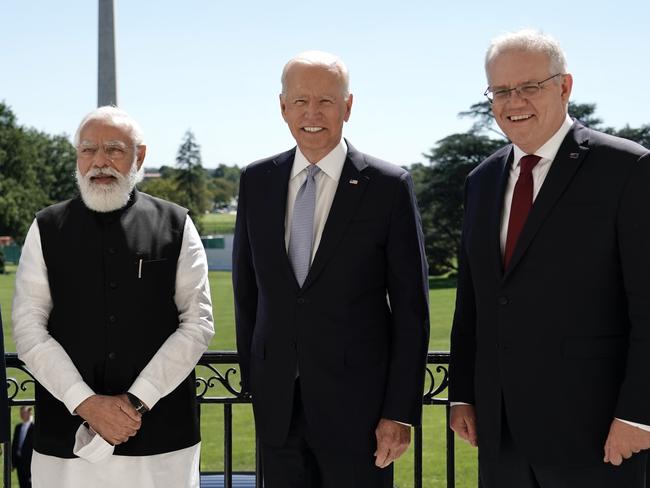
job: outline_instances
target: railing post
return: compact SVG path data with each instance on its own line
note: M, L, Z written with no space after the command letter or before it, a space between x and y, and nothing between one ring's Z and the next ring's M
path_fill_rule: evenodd
M448 402L445 406L446 412L446 429L447 461L446 465L447 467L447 488L455 488L455 444L454 433L450 427L450 414L451 408Z
M6 488L11 488L11 473L12 469L11 464L11 448L12 450L11 442L7 442L3 443L4 470L3 471L3 486Z
M423 484L423 465L422 459L423 455L422 450L422 427L423 426L419 425L414 427L414 488L422 488Z
M232 488L232 444L232 404L226 403L224 406L224 488Z
M256 476L256 480L255 484L256 488L263 488L263 466L261 448L259 437L256 435L255 439L256 451L255 461L256 463L255 470Z

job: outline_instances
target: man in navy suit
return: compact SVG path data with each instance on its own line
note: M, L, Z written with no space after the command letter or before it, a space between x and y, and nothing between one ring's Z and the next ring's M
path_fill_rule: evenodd
M348 72L341 60L327 53L308 51L287 62L282 75L281 110L298 147L252 164L242 171L233 258L233 274L238 348L244 389L252 394L257 430L262 446L266 488L345 487L392 487L392 464L409 446L411 426L419 424L428 337L428 298L427 271L420 220L409 174L401 168L357 151L342 135L343 124L349 119L353 100L348 88Z
M28 406L22 406L20 409L21 422L15 426L12 444L12 467L16 469L20 488L29 488L32 486L31 481L31 464L33 449L33 431L32 408Z
M467 177L465 213L459 259L458 291L452 334L450 383L451 426L462 438L479 447L479 465L484 488L643 488L646 450L650 445L650 170L650 153L640 145L588 129L566 115L573 82L558 42L536 31L522 31L497 38L488 49L485 67L489 85L487 92L496 122L512 142L489 157Z

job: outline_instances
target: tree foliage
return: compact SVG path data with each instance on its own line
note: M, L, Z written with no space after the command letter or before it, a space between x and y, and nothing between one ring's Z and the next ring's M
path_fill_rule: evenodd
M60 135L54 136L19 125L14 114L6 104L0 102L0 235L9 235L19 242L23 240L36 212L47 205L73 197L76 192L74 170L76 163L75 149L68 141L66 136Z

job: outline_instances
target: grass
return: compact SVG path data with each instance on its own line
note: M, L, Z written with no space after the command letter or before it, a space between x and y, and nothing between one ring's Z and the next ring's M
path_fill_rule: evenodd
M230 234L234 233L235 223L235 214L224 214L210 213L202 216L203 230L203 235L211 235Z
M424 486L428 488L446 487L445 410L441 407L425 406L423 420L423 444ZM210 345L211 350L235 350L233 298L230 272L210 272L209 276L215 317L216 334ZM454 280L431 278L430 283L431 337L428 350L449 350L449 332L455 295ZM223 439L223 405L204 404L202 408L201 425L203 439L201 469L207 471L222 471L224 450ZM253 419L251 405L233 405L233 470L238 471L253 471L255 463ZM458 442L455 449L456 461L456 487L461 488L471 488L476 486L476 451L464 443ZM13 294L15 266L8 266L8 274L0 275L0 305L3 315L5 344L7 352L16 350L10 333L10 304ZM410 488L413 482L413 454L411 448L396 464L395 485L400 488ZM18 422L18 408L12 408L12 425ZM213 214L217 217L223 217L219 225L225 225L228 215ZM199 370L200 377L208 374ZM33 396L33 392L27 392L26 396ZM219 371L224 372L225 368L220 366ZM210 395L221 394L211 391ZM14 473L14 486L17 486Z

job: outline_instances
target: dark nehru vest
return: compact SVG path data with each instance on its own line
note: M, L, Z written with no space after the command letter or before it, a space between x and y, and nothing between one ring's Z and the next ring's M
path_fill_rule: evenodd
M135 190L126 207L110 213L99 213L89 210L79 198L53 205L39 212L37 216L53 305L48 322L48 331L64 348L86 383L98 394L120 394L126 391L165 341L178 328L179 319L174 300L176 268L181 246L187 210ZM143 415L142 425L137 435L114 449L117 455L137 456L158 454L189 447L200 440L193 371L174 391L160 400L151 411ZM72 459L76 431L82 421L80 417L71 415L65 406L37 382L36 389L36 415L34 447L39 453Z

